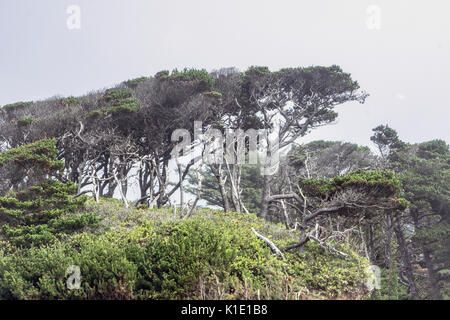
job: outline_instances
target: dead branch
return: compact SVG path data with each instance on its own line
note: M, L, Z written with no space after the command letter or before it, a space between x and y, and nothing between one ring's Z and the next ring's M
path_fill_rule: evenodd
M260 239L266 242L274 253L282 257L283 260L286 260L280 249L275 245L272 241L258 233L254 228L251 228L252 232Z
M319 243L319 245L329 251L345 257L346 257L349 255L345 253L338 250L325 241L318 238L312 235L310 235L307 237L311 240L313 240Z

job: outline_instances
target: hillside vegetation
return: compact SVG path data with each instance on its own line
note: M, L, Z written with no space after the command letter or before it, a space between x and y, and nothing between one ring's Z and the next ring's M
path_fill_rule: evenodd
M229 68L210 71L203 69L163 70L154 75L125 81L114 87L77 97L55 97L44 100L13 103L0 107L0 299L254 299L362 299L448 299L450 294L450 148L446 141L436 139L415 144L402 141L395 130L386 125L374 127L370 139L377 151L349 142L324 140L300 143L312 130L334 122L338 117L336 107L351 102L364 103L369 96L349 74L336 65L329 66L291 67L273 71L263 66L251 66L245 71ZM381 286L369 293L364 287L368 265L380 271ZM81 277L80 289L70 289L79 272Z
M0 198L1 206L20 207L17 211L30 222L39 218L47 220L38 227L4 224L1 232L0 267L0 299L278 299L337 299L362 298L368 293L365 287L367 260L353 252L347 244L339 245L339 249L349 255L344 257L328 252L313 241L306 246L304 253L287 252L284 260L273 254L269 246L252 232L252 227L271 239L279 246L289 245L296 242L296 232L286 230L283 225L265 222L252 214L225 212L218 210L200 209L187 219L182 219L171 207L153 210L132 208L124 209L120 201L103 199L98 204L92 199L83 198L83 205L61 200L66 190L52 182L41 186L47 190L62 188L57 192L48 192L42 199L42 194L18 205L15 198ZM67 268L72 265L79 265L81 273L81 288L70 291L67 287ZM43 210L37 215L34 205L37 201ZM20 193L16 197L23 200L24 194ZM29 192L36 193L38 187ZM6 217L4 208L1 216ZM52 219L47 217L53 211Z

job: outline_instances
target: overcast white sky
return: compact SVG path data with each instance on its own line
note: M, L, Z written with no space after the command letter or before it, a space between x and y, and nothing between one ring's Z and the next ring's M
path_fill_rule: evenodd
M284 67L337 64L352 75L371 96L364 105L350 103L339 107L339 118L337 124L318 129L303 140L321 139L344 140L370 146L371 129L379 124L387 123L398 131L403 140L414 142L440 138L450 142L449 124L450 114L450 4L448 0L409 1L403 0L368 1L364 0L270 0L183 0L155 1L141 0L0 0L0 105L27 100L37 100L56 95L79 95L116 84L124 80L144 75L152 75L163 69L190 67L213 69L232 66L244 70L251 65L265 65L274 70ZM81 30L69 30L66 23L69 16L66 11L69 5L78 5L81 10ZM369 16L366 10L371 4L380 7L380 30L369 29L366 23Z

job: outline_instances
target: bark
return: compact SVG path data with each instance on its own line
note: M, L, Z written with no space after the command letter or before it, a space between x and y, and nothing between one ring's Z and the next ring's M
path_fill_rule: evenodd
M266 219L268 214L269 207L270 187L270 176L264 174L263 179L263 189L262 194L261 209L258 216L263 219Z
M399 248L404 267L405 274L408 282L410 296L414 299L417 299L418 295L417 294L417 287L414 275L411 261L410 256L402 229L398 218L394 223L394 230Z
M266 242L274 253L282 257L283 260L286 260L282 252L281 251L272 241L258 233L254 228L251 228L252 232L260 239Z
M386 260L389 272L389 276L390 282L392 281L393 273L393 264L392 243L392 222L391 215L388 213L386 216ZM392 298L392 287L393 286L389 285L388 292L389 297Z
M185 219L189 217L192 213L196 207L198 202L200 199L201 198L202 182L203 177L200 172L200 168L198 168L197 171L197 193L196 197L192 206L185 216L183 218Z
M183 173L182 169L182 165L178 162L178 158L177 161L177 166L179 178L180 188L179 186L180 192L180 208L181 212L183 212L184 206L184 191L182 173Z
M424 256L424 259L428 274L428 280L430 288L431 298L435 300L439 300L442 299L439 288L438 281L438 277L434 269L434 265L432 261L432 258L430 250L426 248L426 247L422 242L420 245ZM419 223L419 213L415 210L410 211L414 224L415 228L418 231L421 227Z
M225 185L223 178L218 176L217 178L219 186L219 189L221 194L224 211L226 212L230 211L230 206L228 197L226 192Z
M124 204L124 207L127 208L129 207L128 201L127 200L126 195L122 189L123 181L120 181L117 174L116 170L114 169L113 173L113 177L116 182L116 183L118 187L119 193Z

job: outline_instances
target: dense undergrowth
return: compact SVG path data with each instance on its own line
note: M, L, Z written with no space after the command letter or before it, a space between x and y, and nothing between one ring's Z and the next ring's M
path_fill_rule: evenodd
M303 253L296 251L286 252L286 262L271 253L270 248L251 231L252 227L271 239L280 247L293 243L299 238L296 232L286 230L283 225L270 223L259 219L254 215L205 209L197 210L193 216L184 220L171 208L152 210L141 208L123 208L121 202L113 199L101 199L99 203L87 198L72 199L67 196L73 186L66 187L60 183L48 182L42 186L4 198L0 198L1 225L0 238L0 299L324 299L361 298L367 295L364 285L368 262L345 245L338 245L339 249L349 254L348 258L337 256L325 250L315 243L308 243ZM70 291L67 287L67 268L72 265L79 266L81 273L81 288Z

